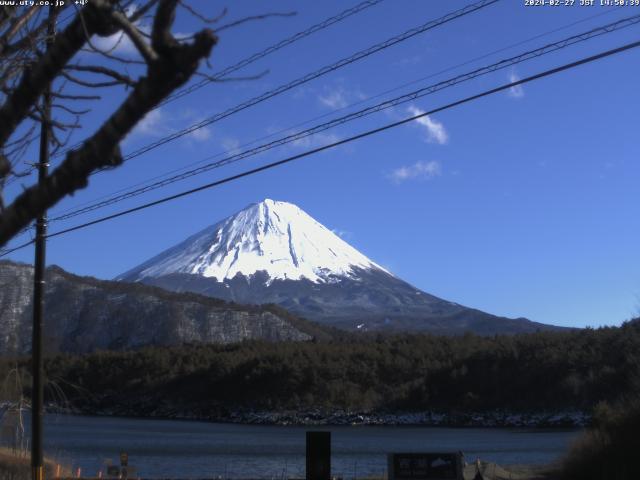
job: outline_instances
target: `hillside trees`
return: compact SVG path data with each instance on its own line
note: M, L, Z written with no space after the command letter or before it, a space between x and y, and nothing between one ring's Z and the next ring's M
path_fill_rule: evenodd
M72 404L86 411L123 405L136 409L162 402L187 410L214 411L219 408L296 409L312 408L387 411L435 410L458 411L578 409L589 410L599 402L640 397L640 322L631 322L621 327L489 337L474 336L444 337L425 335L376 336L356 335L314 342L271 342L250 341L232 345L195 345L172 348L151 348L127 352L99 352L84 356L61 355L48 360L47 370L59 383ZM0 362L0 370L14 367L15 362Z

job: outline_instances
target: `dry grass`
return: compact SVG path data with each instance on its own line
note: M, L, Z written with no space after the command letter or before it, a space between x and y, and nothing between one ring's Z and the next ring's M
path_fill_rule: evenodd
M563 462L562 480L640 480L640 461L638 457L638 451L640 431L640 400L635 400L631 402L620 403L612 407L605 404L599 405L594 413L594 426L589 430L572 445Z
M481 462L480 469L483 479L488 480L557 480L557 471L553 466L537 465L509 465L503 466L489 462ZM474 480L477 470L475 464L470 464L464 470L464 476L465 480Z
M30 453L26 451L15 451L12 449L0 447L0 480L31 480L31 476ZM52 478L56 475L57 464L53 461L49 459L45 459L45 478ZM67 468L61 467L60 474L66 476L70 476L70 472Z

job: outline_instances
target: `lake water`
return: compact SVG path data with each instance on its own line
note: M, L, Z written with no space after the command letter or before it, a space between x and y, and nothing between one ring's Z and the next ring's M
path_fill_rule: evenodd
M208 423L204 422L59 415L46 415L45 420L45 453L62 463L82 468L82 476L96 475L110 461L118 465L120 450L129 453L129 464L137 467L138 475L146 477L212 478L216 477L279 478L283 476L305 476L305 431L310 430L330 430L332 434L332 474L345 477L382 475L386 469L386 454L392 452L431 451L463 451L468 462L478 458L503 464L544 464L556 460L579 434L578 430L547 430L517 429L353 426L321 427L263 426Z

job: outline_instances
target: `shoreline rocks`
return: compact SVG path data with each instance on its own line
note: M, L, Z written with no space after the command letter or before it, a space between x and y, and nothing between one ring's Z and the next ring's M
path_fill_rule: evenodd
M586 427L590 422L590 414L577 410L527 412L516 412L501 410L482 412L439 412L433 411L411 412L361 412L341 410L326 411L318 409L275 412L246 409L231 410L223 409L214 412L198 409L187 411L167 406L156 406L148 409L132 408L132 406L120 405L99 409L62 407L48 404L46 412L103 416L123 416L127 417L203 421L255 425L309 426L330 425L355 425L459 427L532 428L577 428Z

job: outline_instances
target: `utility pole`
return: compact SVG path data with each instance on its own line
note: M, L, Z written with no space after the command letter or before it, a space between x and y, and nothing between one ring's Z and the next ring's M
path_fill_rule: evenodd
M43 414L44 392L43 339L43 319L45 278L44 280L47 225L47 215L44 211L36 220L35 256L34 265L34 287L32 345L32 414L31 437L31 454L32 480L44 480L43 443ZM51 124L51 83L49 83L43 92L42 111L38 172L38 179L39 185L43 185L48 175L50 134ZM55 25L56 16L55 8L52 4L49 8L49 20L47 30L47 51L53 40L56 32Z

